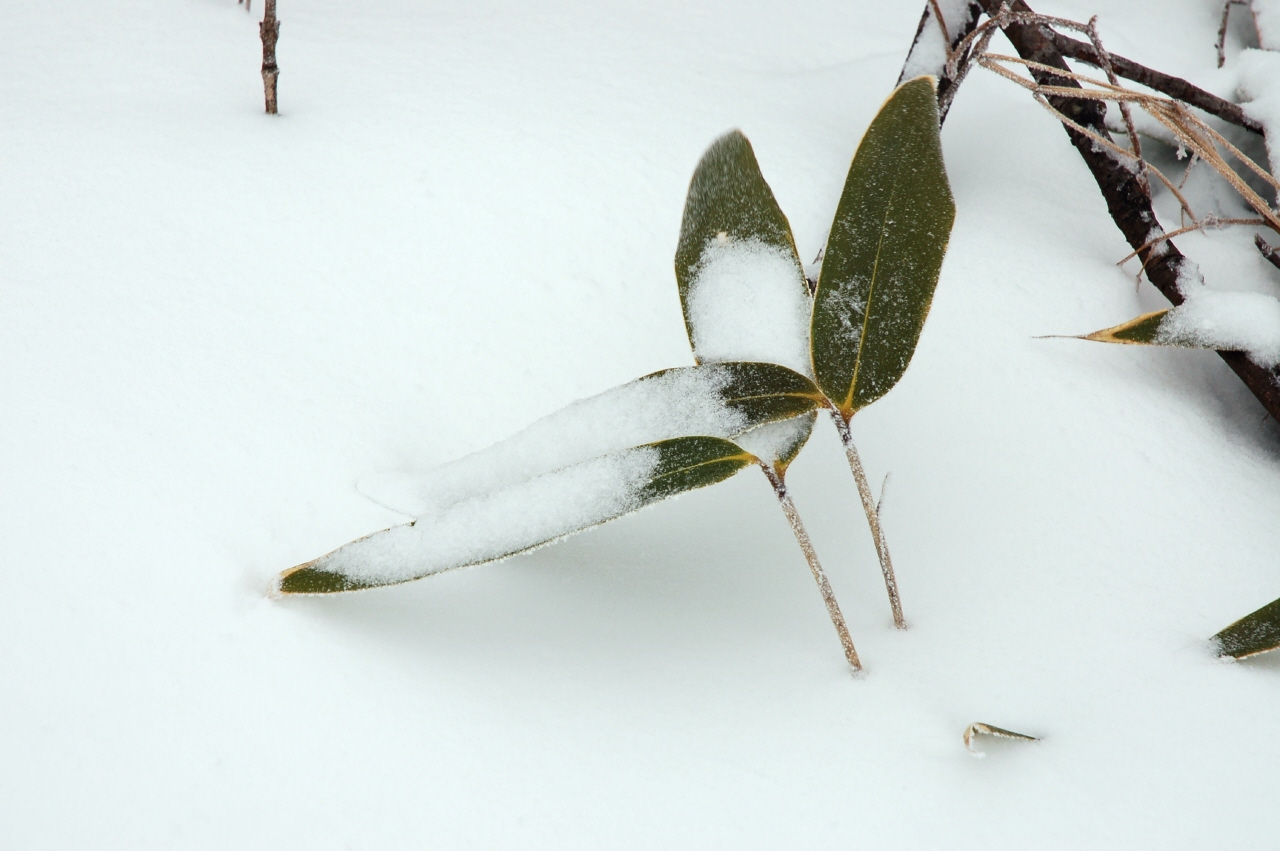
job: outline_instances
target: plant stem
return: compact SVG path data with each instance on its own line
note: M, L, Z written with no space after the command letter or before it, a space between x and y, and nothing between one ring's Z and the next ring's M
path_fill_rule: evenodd
M266 7L263 20L260 24L260 36L263 48L263 61L261 69L264 84L265 112L272 115L277 114L277 85L279 70L276 61L276 46L279 34L279 22L276 18L276 0L266 0Z
M833 409L830 413L843 443L848 461L855 480L873 537L891 606L895 626L899 629L906 629L906 623L903 616L899 593L891 560L876 504L856 448L853 442L848 422L841 413Z
M862 667L842 614L827 577L819 561L815 550L781 476L770 465L761 463L761 468L771 484L809 566L841 643L847 660L855 673L862 672Z

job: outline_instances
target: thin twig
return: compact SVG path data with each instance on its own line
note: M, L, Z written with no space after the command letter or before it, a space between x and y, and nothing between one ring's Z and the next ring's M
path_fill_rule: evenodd
M1121 265L1146 250L1175 236L1194 231L1201 231L1222 226L1235 225L1261 225L1266 223L1261 219L1248 219L1232 218L1222 219L1212 215L1208 215L1202 220L1191 226L1183 227L1163 234L1138 247L1116 263L1116 265Z
M1245 5L1244 0L1226 0L1223 6L1221 21L1216 44L1217 58L1217 67L1222 68L1225 63L1225 43L1228 25L1230 8L1234 5Z
M840 412L832 409L830 413L841 439L872 533L891 606L895 626L899 629L906 629L898 588L883 529L864 469L852 438L848 423Z
M805 528L787 490L784 480L772 466L762 463L761 468L772 486L817 584L830 618L836 630L847 660L855 674L863 669L837 601Z
M1244 113L1240 106L1210 93L1182 79L1153 69L1114 53L1109 53L1109 59L1114 70L1119 76L1186 103L1223 120L1259 134L1263 133L1262 125ZM1057 50L1064 56L1099 67L1100 60L1092 45L1055 32L1050 32L1049 36Z

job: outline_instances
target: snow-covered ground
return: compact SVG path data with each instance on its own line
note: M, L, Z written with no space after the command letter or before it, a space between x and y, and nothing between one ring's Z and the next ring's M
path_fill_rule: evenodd
M822 245L855 144L897 77L923 3L563 2L536 4L280 0L280 117L262 115L256 18L229 0L51 0L0 9L0 330L4 487L0 489L0 844L7 848L325 848L1262 847L1280 830L1274 767L1280 759L1280 658L1220 663L1203 639L1280 594L1280 430L1213 353L1107 346L1035 336L1092 332L1166 304L1114 263L1129 251L1062 130L1019 89L977 69L961 89L942 134L958 215L937 296L914 363L899 387L852 423L873 482L892 471L884 512L910 630L893 630L874 552L834 430L822 421L789 478L869 672L852 679L803 560L763 478L753 471L524 557L402 586L335 598L268 599L277 572L403 518L361 497L355 483L379 471L428 467L485 446L573 400L690 358L671 264L687 182L704 147L733 126L747 133L808 261ZM1100 21L1110 49L1229 93L1236 67L1214 70L1217 0L1092 5L1061 0L1038 11ZM1280 281L1240 229L1179 238L1214 286L1277 295ZM960 738L974 720L1044 737L1039 744L999 743L975 760Z

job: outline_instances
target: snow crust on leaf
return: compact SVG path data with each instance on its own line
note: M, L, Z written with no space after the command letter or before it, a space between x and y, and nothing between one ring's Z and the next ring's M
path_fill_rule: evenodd
M809 329L811 305L801 270L791 253L756 239L736 239L726 234L709 240L703 249L687 295L691 341L696 358L704 362L737 361L762 361L780 364L808 376L812 374L809 352Z
M1268 366L1280 364L1280 301L1268 295L1244 292L1227 292L1202 289L1182 304L1168 312L1159 327L1156 343L1246 352L1257 364Z
M656 448L645 446L600 457L459 501L416 521L359 539L308 564L308 568L341 575L354 588L398 583L459 567L493 561L541 546L639 508L643 491L661 456Z
M777 382L802 394L814 388L802 378L769 364L703 364L663 371L578 401L539 420L504 441L429 471L390 472L363 479L358 487L364 495L385 506L415 518L556 469L643 444L692 435L731 438L774 417L760 403L777 391ZM732 403L734 393L754 399L754 413Z

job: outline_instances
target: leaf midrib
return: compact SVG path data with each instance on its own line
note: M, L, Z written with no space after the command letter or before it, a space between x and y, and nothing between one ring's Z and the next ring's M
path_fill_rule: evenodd
M887 230L887 221L892 211L896 197L896 190L900 175L901 169L895 167L888 201L882 222L871 279L866 301L866 305L854 368L847 395L841 407L851 412L861 361L861 356L864 349L868 324L871 316L873 298L878 278L878 269Z

